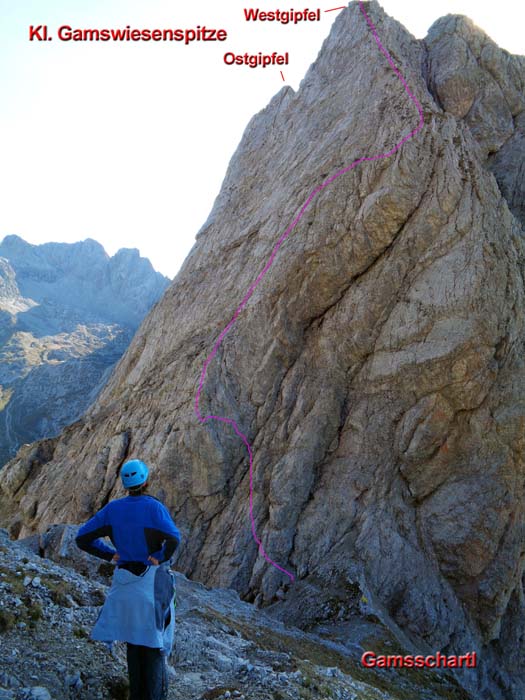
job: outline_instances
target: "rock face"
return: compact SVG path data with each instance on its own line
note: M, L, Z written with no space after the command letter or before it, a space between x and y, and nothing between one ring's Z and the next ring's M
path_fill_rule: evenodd
M448 17L436 23L425 41L417 41L374 2L363 4L425 113L424 128L391 158L363 163L317 194L208 366L200 412L233 418L251 443L254 456L254 517L258 535L271 558L297 575L286 594L287 577L265 562L252 538L249 515L249 475L246 449L228 424L198 423L193 408L201 369L218 336L270 256L273 246L317 185L358 158L387 152L417 125L418 113L378 47L356 2L343 11L297 93L286 87L250 122L230 164L219 196L179 275L142 326L101 395L85 417L37 455L38 447L26 447L9 465L2 483L4 519L15 535L26 536L56 522L80 521L120 492L117 471L125 457L139 456L156 466L153 486L174 512L186 538L177 563L185 573L210 585L233 586L246 598L269 602L285 594L281 614L307 627L319 612L312 592L345 591L357 583L367 592L376 612L421 652L478 653L479 667L460 678L478 697L518 699L525 696L524 574L524 309L523 162L509 144L523 144L525 58L509 56L465 18ZM77 464L83 464L83 488L74 485Z
M525 91L524 58L510 55L500 49L491 41L466 17L448 16L437 21L432 27L426 40L428 75L429 86L437 101L445 111L465 121L474 136L482 154L482 158L494 174L511 211L525 226Z
M154 271L148 260L140 257L138 251L122 249L110 259L100 244L92 240L74 244L51 243L37 246L29 244L16 236L7 236L0 244L0 467L15 454L20 445L45 437L57 435L64 426L77 419L95 399L116 362L126 349L139 323L167 286L168 280Z

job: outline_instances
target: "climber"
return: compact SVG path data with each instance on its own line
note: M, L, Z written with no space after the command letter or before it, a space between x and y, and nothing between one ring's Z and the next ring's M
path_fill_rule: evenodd
M108 503L79 529L76 539L78 547L91 554L116 564L111 587L102 610L91 634L92 638L109 644L117 640L127 642L127 659L130 690L129 700L165 700L167 696L167 672L165 660L171 651L175 623L174 578L169 568L170 560L180 541L180 534L167 509L159 500L147 494L149 470L144 462L134 459L122 465L120 473L122 484L128 492L127 496ZM115 549L103 542L102 537L109 537Z

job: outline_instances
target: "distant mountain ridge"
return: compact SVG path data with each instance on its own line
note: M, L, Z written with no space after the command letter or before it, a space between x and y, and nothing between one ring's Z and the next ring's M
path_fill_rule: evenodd
M81 315L86 312L94 319L125 324L136 327L167 285L168 279L154 270L148 259L140 257L138 249L121 249L111 258L100 244L91 238L77 243L48 243L33 246L17 236L12 235L4 238L0 246L0 256L8 260L16 275L16 280L21 294L36 301L43 298L56 303L75 317L85 321L91 319Z
M121 249L111 258L99 243L91 239L76 243L47 243L35 246L15 235L9 235L0 244L0 467L23 443L55 435L66 425L80 417L102 388L112 368L124 352L141 321L169 284L169 280L154 270L149 260L141 257L138 249Z

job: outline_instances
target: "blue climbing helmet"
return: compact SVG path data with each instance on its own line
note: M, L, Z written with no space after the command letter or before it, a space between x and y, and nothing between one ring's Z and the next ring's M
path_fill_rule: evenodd
M137 487L143 484L147 481L149 473L147 465L140 460L135 459L126 462L121 468L120 475L124 488L129 489Z

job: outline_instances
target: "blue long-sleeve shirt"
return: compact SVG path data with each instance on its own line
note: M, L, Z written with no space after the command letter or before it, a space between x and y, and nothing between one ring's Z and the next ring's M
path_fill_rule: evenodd
M148 556L152 556L161 562L169 560L180 542L180 533L165 506L159 500L147 495L129 496L109 502L79 529L76 539L77 546L87 552L108 561L118 552L120 565L126 562L140 562L149 566ZM114 550L100 538L109 537L115 548Z

